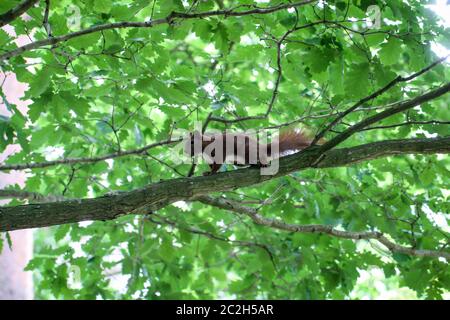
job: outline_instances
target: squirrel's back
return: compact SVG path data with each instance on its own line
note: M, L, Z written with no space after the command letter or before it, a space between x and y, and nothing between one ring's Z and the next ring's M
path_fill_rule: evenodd
M189 155L194 156L200 153L210 159L210 165L212 172L216 172L224 163L232 163L238 165L245 165L256 164L267 165L271 160L279 158L289 154L297 152L306 148L310 145L313 139L304 129L299 129L291 128L281 132L280 135L267 144L261 143L257 137L243 133L222 133L209 135L198 132L194 132L187 141L185 147L185 152ZM195 151L194 144L198 144L198 150ZM323 142L320 139L319 144Z
M279 140L279 149L281 153L289 151L298 151L304 149L310 145L313 139L307 135L304 130L299 130L291 129L293 130L288 130L280 133Z

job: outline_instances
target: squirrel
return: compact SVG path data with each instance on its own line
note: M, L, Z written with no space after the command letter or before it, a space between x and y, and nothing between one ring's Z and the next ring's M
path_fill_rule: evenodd
M204 173L204 175L214 174L226 163L242 166L256 165L262 167L268 166L270 161L302 150L311 145L313 139L302 129L299 130L291 128L281 132L278 138L271 143L260 143L259 139L249 134L241 133L233 133L203 134L197 130L189 134L185 143L184 152L192 157L202 154L206 159L212 171ZM325 141L321 139L317 144L321 144Z

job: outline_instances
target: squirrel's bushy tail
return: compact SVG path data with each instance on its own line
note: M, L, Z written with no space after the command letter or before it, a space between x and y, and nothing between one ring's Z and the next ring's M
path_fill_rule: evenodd
M280 157L293 153L297 152L308 147L314 139L313 135L304 129L289 128L289 129L283 131L279 134L278 139L273 140L273 143L278 145L278 156L277 155L276 148L270 148L274 150L273 157ZM317 143L320 144L325 143L322 139Z
M303 129L289 129L281 132L278 138L278 143L279 151L282 155L287 153L299 151L309 146L313 140L307 132Z

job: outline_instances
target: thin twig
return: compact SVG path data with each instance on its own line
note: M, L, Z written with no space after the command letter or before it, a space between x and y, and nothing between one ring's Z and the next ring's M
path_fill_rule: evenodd
M7 165L0 165L0 171L15 170L19 170L41 168L64 164L89 163L94 163L110 159L132 155L139 155L150 149L161 146L166 145L177 143L183 140L180 138L178 139L170 139L157 142L147 145L141 148L124 151L120 153L116 152L113 153L95 157L69 158L57 160L34 163L19 164Z
M173 12L164 18L140 22L125 21L98 25L75 32L63 35L37 41L28 44L0 55L0 61L22 54L24 52L40 48L49 45L55 45L59 43L64 42L77 37L105 30L124 28L151 28L158 25L167 24L172 24L177 19L187 20L194 19L198 19L217 16L232 17L237 17L258 14L269 14L278 11L290 8L304 6L317 1L318 0L307 0L293 3L287 3L265 8L260 8L244 11L234 11L231 9L227 9L194 13Z

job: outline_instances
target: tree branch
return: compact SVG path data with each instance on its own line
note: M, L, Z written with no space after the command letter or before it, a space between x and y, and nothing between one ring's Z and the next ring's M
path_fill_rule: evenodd
M352 126L335 137L321 146L322 151L324 152L331 149L350 137L350 136L374 123L378 122L384 119L393 115L415 107L420 105L424 103L437 98L449 92L450 90L450 82L447 82L446 84L434 90L428 92L422 95L412 99L402 102L395 104L390 108L383 111L377 114L367 118L360 122Z
M91 220L111 220L127 214L138 214L147 213L151 210L157 210L177 201L190 200L196 197L213 193L232 190L257 184L304 169L313 167L313 163L321 153L321 147L315 147L302 152L281 158L278 172L272 176L261 175L259 168L248 168L205 176L175 179L163 181L133 191L107 195L91 199L84 199L38 204L33 204L0 208L0 231L10 231L20 229L42 227ZM322 168L349 165L361 161L389 155L408 154L450 153L450 137L430 139L396 140L372 143L351 148L330 150L324 154L324 159L318 166Z
M287 3L265 8L257 8L245 11L235 11L235 9L227 9L203 12L199 13L189 13L173 12L164 18L157 19L144 22L135 22L127 21L112 23L98 25L82 30L64 35L58 36L37 41L28 44L0 55L0 62L23 53L49 45L55 45L59 43L67 41L76 37L106 30L124 28L151 28L158 25L167 24L171 24L176 19L181 19L186 20L204 18L216 16L222 16L227 17L231 16L236 17L257 14L269 14L278 11L290 8L294 8L304 6L317 1L318 0L306 0L293 3Z
M39 193L34 192L30 192L22 190L0 190L0 198L9 199L17 199L28 200L33 203L53 202L62 201L66 198L62 196L51 195L45 196Z
M390 140L372 143L354 147L337 149L326 153L319 164L316 166L319 168L325 168L346 166L383 157L405 154L446 154L450 153L450 136L432 139L417 139L395 140Z
M450 125L450 121L449 121L429 120L431 121L409 121L402 123L390 125L380 126L375 126L362 129L359 131L365 131L381 129L395 128L398 127L412 125Z
M15 7L4 13L0 15L0 28L11 22L20 16L24 13L35 4L40 0L25 0L19 4Z
M417 106L423 103L437 98L447 93L450 89L450 82L442 86L425 94L409 100L395 104L390 108L383 111L356 124L321 146L322 153L317 154L321 158L316 161L320 161L324 158L321 154L331 149L348 138L355 133L374 123L382 120L390 116ZM4 165L0 165L0 171L29 169L38 168L43 168L60 164L93 163L109 159L136 154L134 155L140 154L154 147L180 142L182 138L172 140L170 139L153 143L141 148L127 151L113 153L107 155L89 158L71 158L35 163ZM317 146L313 146L308 149L314 148Z
M432 69L446 60L450 55L448 55L439 59L423 69L411 75L406 77L398 76L382 88L381 88L370 95L360 100L354 105L343 112L321 131L316 136L312 144L314 144L318 141L324 136L326 132L330 130L335 126L346 116L355 110L362 105L374 99L388 91L392 88L399 83L403 82L407 82L412 80L428 72Z
M110 159L131 155L137 155L142 154L151 149L160 146L176 143L181 141L183 139L169 139L150 144L138 149L128 150L90 158L86 157L82 158L69 158L50 161L41 162L37 163L17 164L9 165L0 165L0 171L17 170L31 169L40 168L44 168L56 165L64 164L65 165L81 164L82 163L94 163Z
M160 221L155 220L154 217L155 215L145 217L150 221L155 224L161 225L164 224L169 225L175 228L194 234L204 236L210 239L225 242L234 245L244 247L256 247L261 249L267 252L267 254L271 257L272 263L274 260L273 255L267 245L256 242L245 241L237 240L232 240L226 237L224 237L192 227L182 225L166 218L158 215L156 215Z
M303 233L312 233L327 234L339 238L355 240L375 240L387 247L392 253L400 253L420 257L431 257L435 258L442 257L450 260L450 252L431 250L427 250L415 249L397 244L393 242L380 232L372 232L368 231L362 232L352 232L339 230L327 225L305 225L289 224L277 219L266 218L260 215L254 208L246 207L229 200L221 198L215 198L208 196L203 196L195 199L203 203L226 210L236 212L250 217L256 224L290 232Z
M282 45L285 40L296 28L298 21L298 14L297 14L294 28L289 30L278 40L276 40L276 76L274 86L272 93L266 112L262 115L256 116L238 117L234 119L227 119L220 117L208 116L209 120L219 122L226 124L230 124L244 121L261 119L266 119L271 112L274 106L278 96L279 92L279 87L283 76L282 65Z

